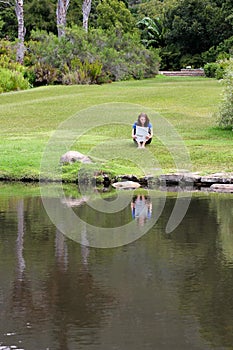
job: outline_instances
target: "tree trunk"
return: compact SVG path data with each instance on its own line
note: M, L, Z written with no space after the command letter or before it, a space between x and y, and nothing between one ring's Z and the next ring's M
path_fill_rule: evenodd
M22 64L23 64L24 58L24 54L25 50L24 43L25 32L24 23L24 5L23 0L15 0L15 10L17 18L18 24L18 37L17 56L17 61Z
M84 28L87 33L88 31L88 22L89 16L91 9L91 4L92 0L83 0L82 10L83 14L83 28Z
M66 17L70 1L71 0L58 0L57 5L56 16L57 14L57 21L58 37L64 36L65 34L66 21Z

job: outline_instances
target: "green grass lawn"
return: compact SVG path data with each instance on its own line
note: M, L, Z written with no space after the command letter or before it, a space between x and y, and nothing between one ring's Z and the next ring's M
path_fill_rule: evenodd
M129 160L129 155L135 153L135 148L130 138L131 134L130 126L124 125L123 103L139 104L138 110L151 109L168 120L181 136L190 154L192 170L207 173L222 171L232 171L233 148L232 143L232 131L224 131L217 127L214 114L217 110L221 98L222 86L217 80L202 78L184 78L159 76L154 79L122 82L103 85L81 86L55 86L43 87L21 92L1 94L0 99L0 177L11 179L31 178L35 179L39 178L41 158L47 143L54 130L56 130L60 123L73 116L83 109L96 105L120 102L120 108L114 111L115 119L119 117L119 124L102 126L98 129L92 128L85 133L77 142L73 144L71 148L86 153L90 152L97 164L97 168L117 174L142 172L137 163ZM152 144L147 148L156 158L164 172L170 172L176 170L174 161L166 146L155 135ZM64 176L67 180L76 178L77 165L65 167ZM132 123L136 120L137 115L129 111L127 123ZM107 124L111 124L111 114L104 116L95 115L93 111L93 118L106 118ZM79 127L84 130L90 121L86 121L84 112L84 118ZM155 132L156 130L156 119L151 118ZM108 142L103 153L101 145ZM119 147L118 154L114 155ZM139 157L144 158L140 153Z

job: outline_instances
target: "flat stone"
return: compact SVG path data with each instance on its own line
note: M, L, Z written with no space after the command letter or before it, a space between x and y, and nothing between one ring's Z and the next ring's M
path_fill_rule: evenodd
M112 184L113 187L117 189L135 189L140 187L141 186L138 182L130 181L124 181L120 182L117 182Z
M233 176L232 174L220 173L214 173L216 174L212 174L204 176L201 177L201 183L214 184L229 184L233 182Z
M195 173L187 173L181 172L183 173L164 174L160 175L159 179L161 180L159 181L166 181L166 183L177 184L181 182L186 183L195 183L200 181L201 177L199 174Z
M195 183L200 182L201 178L201 175L200 175L196 173L188 173L184 175L184 182L190 182Z
M160 181L165 181L169 183L179 183L183 178L183 174L175 173L173 174L163 174L159 176Z
M212 184L210 187L211 190L215 192L228 193L233 193L233 184L221 184L217 183L219 184Z
M71 164L76 162L87 163L92 163L91 159L87 156L77 151L68 151L63 155L61 156L60 161L62 164L66 163Z

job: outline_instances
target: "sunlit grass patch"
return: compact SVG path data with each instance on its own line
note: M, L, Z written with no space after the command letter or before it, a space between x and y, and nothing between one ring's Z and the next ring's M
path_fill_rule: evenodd
M176 169L173 157L167 148L156 136L159 115L169 121L183 139L189 153L194 170L209 172L218 171L232 171L232 131L225 131L217 128L214 114L217 110L221 95L222 87L216 80L201 78L179 78L157 77L153 79L122 82L98 86L49 86L16 93L2 94L0 101L0 176L17 179L25 177L39 178L40 162L47 143L53 133L63 121L73 117L89 107L105 104L107 113L103 116L93 113L93 120L106 123L97 127L93 127L86 122L85 118L81 119L79 136L70 148L89 155L93 159L96 169L102 168L115 174L129 173L148 173L152 170L160 167L165 173ZM133 123L137 118L137 113L146 109L151 110L154 114L150 115L156 135L144 154L137 149L131 139L131 128ZM67 180L74 180L81 165L64 166L63 173ZM108 107L109 103L120 103L114 112L114 116L119 123L113 122ZM124 104L138 105L138 109L124 111ZM139 157L143 160L138 162Z

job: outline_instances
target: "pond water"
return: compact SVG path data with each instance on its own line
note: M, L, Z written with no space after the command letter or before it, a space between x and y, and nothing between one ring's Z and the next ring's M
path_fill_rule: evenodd
M217 194L195 194L185 217L175 231L169 234L165 234L165 228L176 198L175 194L169 195L159 220L145 235L130 244L116 248L103 249L93 248L77 243L61 234L51 222L46 213L39 195L17 191L16 195L9 185L0 198L0 349L44 350L48 349L61 350L152 350L233 349L233 196ZM142 219L137 211L142 203L135 203L144 198L134 197L126 207L120 220L129 219L138 221L138 227L151 219L154 215L153 198L147 197ZM83 218L90 216L88 207L83 202L78 209ZM91 219L101 224L102 216L91 209ZM124 195L132 197L132 192Z

